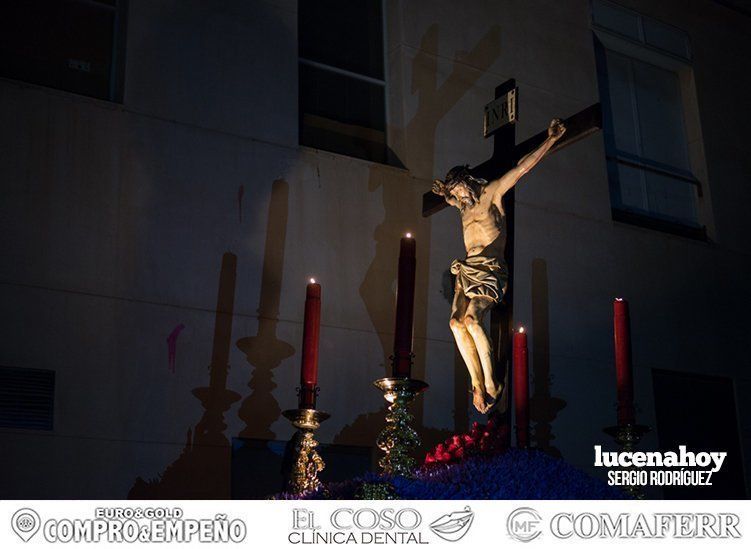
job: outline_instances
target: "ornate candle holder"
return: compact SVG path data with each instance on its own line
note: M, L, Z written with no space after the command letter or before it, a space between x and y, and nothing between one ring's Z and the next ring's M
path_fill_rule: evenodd
M630 424L626 424L613 426L602 429L605 433L614 438L615 442L620 445L623 451L633 451L639 443L645 434L652 430L648 425ZM625 486L622 490L636 499L642 499L645 497L638 486Z
M386 454L378 461L383 473L391 475L406 476L412 476L416 463L414 458L409 455L410 451L420 444L419 436L410 424L414 419L407 409L416 396L428 388L428 384L422 381L409 378L390 377L377 380L373 384L384 393L384 397L389 404L386 415L386 427L379 435L377 439L377 446Z
M311 408L300 408L283 411L283 414L298 430L294 438L294 445L295 459L287 483L287 491L297 494L316 489L321 485L317 474L325 468L325 463L316 450L318 443L315 439L314 432L320 427L320 423L329 418L330 414Z

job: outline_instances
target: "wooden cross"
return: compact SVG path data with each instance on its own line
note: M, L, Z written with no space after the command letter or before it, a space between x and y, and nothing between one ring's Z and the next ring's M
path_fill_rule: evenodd
M503 431L507 443L510 447L510 429L511 338L513 327L513 283L514 225L514 190L512 189L503 196L503 204L506 216L507 239L504 258L508 266L509 278L507 291L502 301L491 310L491 337L494 351L498 378L504 379L504 391L499 404L495 410L497 420L505 422L507 429ZM502 175L515 166L520 159L541 145L549 137L546 129L517 145L515 138L515 123L511 122L498 128L486 136L494 135L494 149L491 158L470 170L471 175L490 181ZM600 103L596 103L564 120L566 131L560 140L550 149L549 154L578 141L602 128L602 121ZM448 206L443 197L427 191L423 196L422 215L427 218ZM509 79L495 89L495 99L501 98L516 88L515 79Z

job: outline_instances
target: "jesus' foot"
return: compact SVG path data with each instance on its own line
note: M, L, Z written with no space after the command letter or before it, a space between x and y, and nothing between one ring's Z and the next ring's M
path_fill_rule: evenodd
M501 399L499 398L495 398L493 399L489 399L487 403L483 412L482 413L486 415L492 412L500 403Z
M498 399L502 392L503 388L503 383L495 383L492 385L486 385L485 390L486 394L494 401Z
M473 387L472 391L473 399L473 405L479 412L484 414L487 406L486 399L486 395L484 390L480 387Z

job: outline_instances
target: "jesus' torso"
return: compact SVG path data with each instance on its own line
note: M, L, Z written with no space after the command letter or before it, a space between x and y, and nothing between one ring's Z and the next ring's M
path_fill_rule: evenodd
M467 257L481 255L485 257L495 257L502 261L506 240L506 223L505 214L499 196L494 202L492 194L487 192L483 189L478 202L473 207L466 207L460 210L463 229L463 234Z

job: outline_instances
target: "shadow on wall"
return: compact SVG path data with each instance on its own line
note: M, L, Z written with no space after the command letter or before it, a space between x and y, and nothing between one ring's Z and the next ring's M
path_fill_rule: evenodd
M286 181L279 179L273 182L268 217L258 312L258 329L256 335L238 340L236 345L246 356L252 370L249 386L251 391L242 403L238 414L247 426L238 435L242 438L255 438L271 440L276 438L270 427L280 416L281 410L273 394L275 386L273 370L279 366L283 360L292 356L295 351L294 347L285 341L279 340L276 334L281 294L287 224L289 193L289 186Z
M230 493L230 443L224 433L227 427L224 421L224 415L231 405L240 399L240 395L226 388L229 360L236 279L237 258L233 253L227 252L223 255L220 274L211 362L209 366L209 386L194 389L192 393L201 403L204 409L202 417L192 432L188 429L186 444L178 459L168 466L159 478L146 481L139 476L127 496L131 499L219 499L228 498Z
M563 400L551 395L551 388L552 382L550 373L549 290L547 266L545 259L536 258L532 261L531 284L533 350L532 378L533 384L533 393L530 399L530 419L535 422L533 438L534 446L555 457L562 457L560 451L551 444L555 437L552 431L552 425L559 412L566 407L567 403Z
M413 369L413 377L425 379L428 288L430 237L430 222L421 217L423 189L416 186L405 188L402 174L394 181L387 180L393 172L374 165L370 168L369 191L376 194L380 189L385 213L383 221L374 230L375 255L367 271L359 292L380 340L384 358L392 354L395 305L394 289L400 236L409 230L415 233L418 240L418 263L416 287L414 333L422 335L414 340L415 363ZM434 169L434 145L437 126L441 120L471 88L482 74L500 55L500 32L498 26L492 26L470 53L457 53L452 72L439 88L437 59L435 55L425 52L438 50L438 25L432 25L423 36L420 49L413 61L411 91L419 97L417 111L402 132L397 132L396 141L406 141L410 152L408 162L403 162L416 177L431 180ZM371 445L384 425L384 411L361 414L334 438L335 443ZM432 447L450 434L447 430L427 428L423 422L423 399L418 399L413 408L416 426L426 447ZM463 390L456 390L453 415L466 423L468 393ZM461 426L455 421L457 430L466 430L466 425ZM389 367L384 363L384 376L389 374Z

